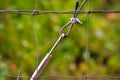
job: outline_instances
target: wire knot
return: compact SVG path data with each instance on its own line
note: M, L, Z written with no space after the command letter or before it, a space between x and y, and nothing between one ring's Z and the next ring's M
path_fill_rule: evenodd
M33 14L31 15L35 16L33 15L38 15L39 13L39 11L35 10L33 10Z
M75 17L71 18L70 19L71 23L74 24L82 24L82 22L77 18L73 18Z

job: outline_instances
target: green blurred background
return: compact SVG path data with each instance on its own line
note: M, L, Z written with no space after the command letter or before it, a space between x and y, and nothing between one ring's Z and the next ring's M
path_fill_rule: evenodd
M120 76L120 21L120 15L118 14L111 13L107 14L90 14L89 17L86 14L82 14L77 17L84 23L81 25L75 25L69 37L63 40L57 48L54 53L49 63L41 75L43 76L48 75L54 75L75 76L79 76L87 74L90 75L101 75ZM22 76L31 76L34 71L36 67L37 62L36 61L36 45L34 33L34 29L33 25L36 24L36 28L39 44L38 42L39 52L38 60L39 64L40 62L46 54L51 48L59 36L59 31L61 27L67 23L72 16L71 14L45 14L37 16L34 17L34 23L31 15L10 14L0 13L0 75L8 74L17 76L19 69L22 69ZM74 9L75 1L77 0L38 0L38 4L37 8L38 10L53 11L71 11ZM35 2L35 0L0 0L0 9L3 10L34 10ZM120 0L90 0L90 10L120 10ZM87 26L89 26L89 42L88 47L89 52L88 57L88 65L86 65L84 55L86 46ZM16 80L16 78L6 77L0 77L0 80ZM65 80L57 78L55 79L49 78L51 79L45 79L45 78L42 80ZM88 10L88 1L84 7L84 10ZM24 78L21 80L29 80L25 78ZM89 18L89 22L88 24L88 19ZM82 0L80 0L81 4ZM64 79L67 80L69 79Z

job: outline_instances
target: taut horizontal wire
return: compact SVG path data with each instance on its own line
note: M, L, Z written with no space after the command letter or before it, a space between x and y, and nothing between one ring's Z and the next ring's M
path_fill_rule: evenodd
M90 13L88 14L97 13L120 13L120 10L85 10L83 11L77 11L78 14L87 14ZM13 14L22 14L25 15L23 14L28 15L32 15L34 10L0 10L0 13L4 13ZM36 13L38 13L34 15L48 14L74 14L74 11L48 11L36 10Z
M88 79L91 78L103 78L116 79L120 79L120 76L111 76L107 75L97 76L87 76L89 75L85 76L67 76L55 75L51 75L49 76L41 76L38 78L43 78L41 79L46 78L62 78L75 79L88 78ZM17 78L18 76L8 75L0 75L0 77L4 77ZM19 76L20 78L31 78L28 76Z

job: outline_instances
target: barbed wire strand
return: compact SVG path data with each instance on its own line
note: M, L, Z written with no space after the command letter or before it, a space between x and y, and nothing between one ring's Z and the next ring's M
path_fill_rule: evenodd
M103 14L110 13L120 13L120 10L84 10L80 11L77 11L78 14L88 14L89 11L89 14L100 13L105 13ZM0 13L4 13L13 14L17 14L28 15L32 15L34 10L0 10ZM36 15L49 14L74 14L74 11L48 11L36 10Z

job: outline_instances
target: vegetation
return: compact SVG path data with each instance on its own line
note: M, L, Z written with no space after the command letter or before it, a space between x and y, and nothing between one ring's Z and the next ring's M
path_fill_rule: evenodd
M59 46L58 46L53 55L52 58L47 66L43 72L42 75L59 75L78 76L87 74L90 75L104 75L119 76L120 74L120 66L119 62L120 58L120 15L118 14L111 13L107 14L90 14L89 17L86 14L82 14L77 17L84 23L81 25L75 25L69 37L63 40ZM34 22L32 15L9 14L0 13L0 75L9 74L13 75L17 75L20 68L21 69L23 70L22 75L25 76L31 76L34 71L36 67L37 62L36 61L36 45L34 33L34 29L33 25L36 24L37 33L39 44L38 42L39 52L39 56L38 60L39 64L40 62L46 54L51 48L59 36L59 31L63 25L65 25L69 20L72 16L73 15L67 14L60 15L56 14L47 14L36 16L34 18ZM74 9L75 1L77 0L39 0L38 3L38 10L61 11L70 11ZM3 10L34 10L35 2L35 0L1 0L0 3L0 9ZM119 10L120 8L120 0L90 0L90 10ZM84 56L86 48L86 46L87 26L89 26L89 35L88 48L89 52L88 57L88 64L86 64ZM13 78L9 77L0 77L0 80L13 80ZM88 3L84 6L84 10L88 10ZM88 24L88 19L89 18L89 22ZM25 79L23 78L23 80L27 80Z

